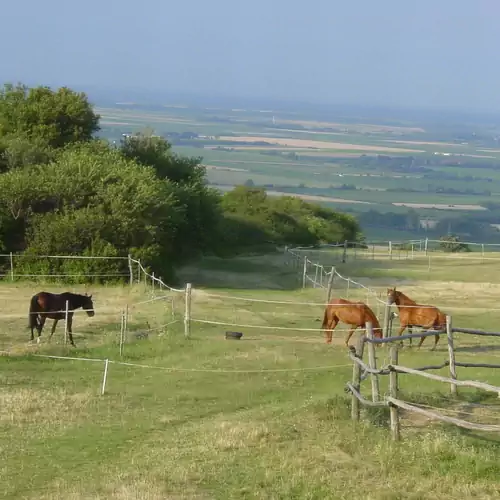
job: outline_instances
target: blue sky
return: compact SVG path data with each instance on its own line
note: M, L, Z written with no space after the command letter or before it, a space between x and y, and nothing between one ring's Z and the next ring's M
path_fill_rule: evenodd
M193 0L189 1L155 0L88 0L81 2L54 0L25 0L21 2L4 2L0 10L2 18L0 80L80 87L87 85L120 88L135 88L214 95L232 95L330 103L349 103L400 106L444 107L500 111L500 68L496 54L500 45L499 0L343 0L251 0Z

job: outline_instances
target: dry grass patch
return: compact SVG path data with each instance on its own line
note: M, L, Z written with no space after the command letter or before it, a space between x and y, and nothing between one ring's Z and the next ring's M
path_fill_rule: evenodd
M369 202L357 200L353 200L338 198L323 196L315 195L311 195L296 193L283 192L272 190L267 190L266 193L271 196L292 196L300 198L305 200L314 201L333 202L342 203L365 204L372 204Z
M339 128L348 129L351 131L378 133L412 133L425 132L425 130L419 127L396 126L376 124L366 124L344 123L303 120L291 120L277 119L277 123L287 123L299 125L310 128Z
M486 210L488 209L480 205L464 204L433 204L431 203L427 204L417 203L397 202L393 202L392 205L397 206L402 206L414 208L427 208L431 209L452 210L468 210L466 211L475 210Z
M407 152L416 153L423 152L422 150L395 148L381 146L361 145L337 142L318 141L301 139L270 137L265 136L261 137L257 136L220 136L220 141L239 142L261 142L265 141L276 145L308 148L337 149L341 149L365 151L374 151L400 153Z

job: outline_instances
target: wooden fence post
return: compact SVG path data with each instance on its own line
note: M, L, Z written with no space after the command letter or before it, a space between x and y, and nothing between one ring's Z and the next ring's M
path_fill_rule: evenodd
M425 239L425 244L424 248L425 254L427 257L428 251L428 238Z
M333 265L330 272L332 272L331 273L328 280L327 289L326 301L327 305L330 301L333 287L334 278L335 274L335 268Z
M186 283L185 294L185 304L184 327L184 333L186 338L189 338L190 334L191 309L191 295L192 287L191 283Z
M391 304L386 300L384 308L383 329L383 337L385 338L389 337L390 329L390 316Z
M14 253L10 252L10 267L11 281L14 281L14 267L13 258L13 254Z
M132 258L130 254L128 254L128 259L129 277L129 283L131 287L133 284L133 271L132 262Z
M141 278L141 267L140 260L138 260L137 271L137 283L140 284Z
M308 262L307 256L304 256L303 265L303 270L302 283L302 287L303 289L306 288L306 284L307 268L307 260Z
M317 263L315 266L315 276L314 280L313 287L316 288L318 283L319 267Z
M351 399L351 417L353 421L359 421L360 417L360 403L356 396L353 392ZM360 390L361 372L361 366L357 363L353 361L353 371L352 384L355 389L359 391ZM356 355L359 359L363 359L364 343L364 339L362 335L358 341L356 351Z
M344 242L344 246L342 259L342 263L346 263L347 257L348 240L345 240Z
M119 352L121 358L123 355L123 348L125 333L125 311L122 311L121 318L121 322L120 337Z
M449 357L449 365L450 377L454 380L458 379L457 378L456 372L455 357L453 339L452 320L451 316L447 315L446 318L446 326L448 347ZM457 385L451 382L451 395L457 395Z
M389 259L392 260L392 241L390 241L388 242L389 246Z
M398 441L400 438L399 410L397 406L391 403L389 406L390 408L390 421L392 437L394 441ZM389 393L391 397L397 399L398 395L398 374L395 370L391 370L389 376ZM398 365L398 349L397 345L393 344L390 348L390 365Z
M379 374L373 373L369 375L371 375L372 394L372 401L376 402L380 400L380 395L378 375ZM368 341L368 350L369 364L370 368L375 369L377 368L376 364L375 347L375 343ZM369 340L373 340L374 337L373 332L373 326L371 322L366 322L366 334Z

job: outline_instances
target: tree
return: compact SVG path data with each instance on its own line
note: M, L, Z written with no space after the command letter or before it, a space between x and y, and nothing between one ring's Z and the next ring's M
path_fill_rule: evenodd
M9 246L40 254L74 254L83 253L91 248L113 247L120 256L130 252L156 268L169 270L176 254L174 245L177 228L183 221L183 208L175 194L175 186L168 181L157 179L154 170L124 158L119 152L93 143L74 146L61 151L55 160L46 165L14 170L0 176L0 209L4 215L4 221L11 230L9 238L22 238L15 241L9 241Z
M184 157L176 154L172 151L170 143L161 137L155 136L150 133L137 133L122 140L120 148L121 153L127 158L132 159L141 164L154 168L159 178L166 179L179 183L204 183L205 169L201 164L201 158L195 157Z
M175 194L182 209L183 219L177 228L174 239L174 244L176 248L177 261L183 261L214 250L219 244L216 230L220 221L221 211L219 206L220 194L206 185L205 174L205 169L201 164L201 158L179 156L172 151L170 143L161 137L154 136L152 130L126 137L121 143L120 152L125 158L132 159L138 163L154 170L158 178L172 183Z
M460 242L459 236L449 234L451 235L444 236L440 238L440 246L443 251L456 253L457 252L471 252L470 247L465 243Z
M62 87L55 91L45 86L30 88L24 85L5 84L0 91L0 138L16 136L31 141L42 141L47 147L58 148L71 143L89 141L95 132L99 130L99 117L94 111L85 94L76 92L66 87Z

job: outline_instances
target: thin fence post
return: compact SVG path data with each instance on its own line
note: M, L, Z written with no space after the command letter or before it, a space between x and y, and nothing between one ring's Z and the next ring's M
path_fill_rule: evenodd
M128 328L129 310L129 306L127 303L125 308L124 327L124 334L123 332L124 341L126 340L127 336Z
M133 284L133 273L132 258L130 254L128 254L128 259L129 277L129 283L131 287Z
M350 278L347 278L347 285L346 294L346 298L349 298L350 284L350 280L351 282Z
M140 260L138 260L137 271L137 283L140 284L141 279L141 265Z
M104 370L102 385L101 390L101 395L104 395L106 386L107 378L108 371L109 359L105 359L105 363Z
M315 275L313 287L316 288L318 283L319 266L316 263L315 268Z
M172 320L175 320L175 300L173 296L171 298L171 314Z
M371 375L372 394L372 401L376 402L380 400L380 395L378 375L379 374L373 373L369 375ZM376 369L375 343L368 341L368 349L369 365L371 369ZM371 322L366 322L366 333L369 340L373 340L374 337L373 332L373 326Z
M389 259L392 260L392 241L390 241L388 242L389 246Z
M13 254L14 253L10 252L10 267L11 281L14 281L14 269L13 258Z
M332 266L331 271L331 273L328 280L327 288L326 303L328 304L330 301L333 287L335 272L335 268L336 267Z
M485 252L484 244L481 245L482 259L482 263L484 260L484 250Z
M155 288L155 274L153 271L151 275L152 277L152 290L154 294Z
M383 329L383 337L385 338L389 337L390 329L390 315L391 305L388 300L386 300L384 308Z
M376 245L372 244L372 260L375 260L375 246Z
M428 253L428 238L425 239L425 245L424 247L425 255L429 254Z
M344 241L344 246L342 259L342 263L346 263L347 259L348 239Z
M413 261L414 259L414 243L411 243L411 257Z
M302 287L303 289L306 288L306 284L307 266L307 256L304 256L303 267L302 283Z
M66 301L65 306L65 320L64 339L64 343L67 344L68 331L68 327L69 307L69 301Z
M124 340L125 334L124 336L125 330L125 311L122 311L121 318L120 338L119 351L120 357L124 356L123 355L123 348Z
M452 320L452 316L446 315L446 326L448 347L449 357L449 363L450 379L456 380L457 378L455 362L455 357L453 339ZM451 382L451 391L452 395L457 395L457 385Z
M359 421L360 417L360 403L358 399L354 393L352 393L351 400L351 417L353 421ZM359 392L360 388L361 374L361 366L353 360L353 371L352 384L355 389ZM357 346L355 354L359 359L363 360L364 343L364 339L362 335L358 340Z
M192 287L191 283L186 283L185 294L185 304L184 327L184 333L186 338L189 338L190 334L191 309L191 295Z
M390 412L390 421L392 437L393 441L398 441L400 438L400 433L399 410L397 406L391 403L389 404ZM389 376L389 393L392 398L398 398L398 375L397 371L391 369ZM394 343L390 348L390 365L393 366L398 364L398 347Z

